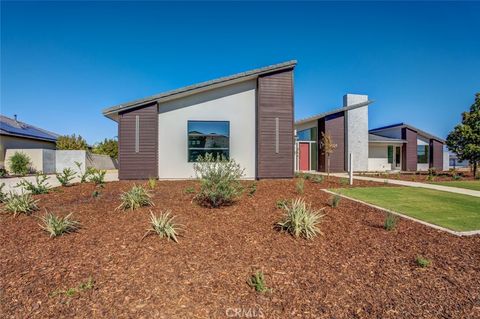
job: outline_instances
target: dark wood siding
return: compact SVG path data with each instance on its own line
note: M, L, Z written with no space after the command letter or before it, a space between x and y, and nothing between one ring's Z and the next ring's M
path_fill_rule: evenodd
M319 171L326 172L327 170L327 158L321 146L322 131L331 135L333 143L337 144L336 148L330 156L330 172L345 172L345 121L344 112L339 112L318 120L319 127L319 138L318 142L319 148Z
M430 142L430 167L440 171L443 170L443 143L436 140L431 139Z
M294 129L293 100L293 69L281 72L262 76L258 78L257 105L257 178L292 178L294 174ZM276 118L278 118L278 124L279 134L278 138L279 148L277 154L276 145Z
M417 171L417 132L407 128L402 128L402 139L404 139L408 142L405 144L403 144L402 155L402 170L407 171Z
M158 177L158 111L157 104L151 104L143 107L127 111L119 114L118 137L119 135L119 179L147 179L151 177ZM139 148L137 153L135 149L136 133L136 116L139 115Z

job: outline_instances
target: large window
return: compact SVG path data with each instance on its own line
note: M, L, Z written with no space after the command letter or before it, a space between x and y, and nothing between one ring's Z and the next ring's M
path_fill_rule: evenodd
M392 145L388 145L387 148L387 152L388 162L389 164L393 163L393 147Z
M427 145L418 145L417 148L417 163L422 164L426 164L430 161L428 161L429 157L429 146Z
M229 156L229 121L188 121L188 162L197 162L198 155L205 156L205 154L209 153L216 157L224 155L228 160Z

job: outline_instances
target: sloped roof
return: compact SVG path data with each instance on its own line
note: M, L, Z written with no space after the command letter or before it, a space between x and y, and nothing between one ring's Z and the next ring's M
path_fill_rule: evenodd
M8 117L0 114L0 134L27 138L55 142L59 136L58 134L39 128L34 126Z
M382 136L369 133L369 142L388 143L407 143L407 141L403 139L399 139L387 137Z
M403 122L381 127L369 130L369 133L378 133L382 131L394 128L407 128L417 132L417 134L429 139L434 139L440 142L445 143L445 140L436 136L426 132L406 123Z
M365 106L373 103L375 101L371 100L370 100L363 102L346 106L337 108L327 112L321 113L305 118L296 121L294 125L297 125L309 122L313 120L317 120L322 118L339 112L346 111Z
M294 68L297 63L296 59L285 62L271 65L236 74L215 79L187 86L140 99L114 106L104 109L102 112L105 116L115 120L115 117L119 112L133 108L152 102L161 102L168 99L169 100L182 97L200 92L206 90L228 85L231 84L256 78L261 75Z

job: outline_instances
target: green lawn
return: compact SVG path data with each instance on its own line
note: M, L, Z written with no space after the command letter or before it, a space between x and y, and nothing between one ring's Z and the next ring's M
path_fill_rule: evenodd
M480 191L480 180L474 180L476 181L469 180L471 181L452 181L434 182L433 184L462 188L473 190Z
M368 188L333 189L333 191L382 207L434 224L457 231L461 231L480 230L480 197L471 196L413 187L367 187Z

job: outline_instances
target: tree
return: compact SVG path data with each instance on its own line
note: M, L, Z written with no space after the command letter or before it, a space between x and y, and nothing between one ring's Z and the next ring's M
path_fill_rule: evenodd
M88 150L88 145L85 139L79 135L77 137L74 133L73 135L67 135L58 137L56 144L56 148L60 150Z
M474 102L470 108L470 111L462 113L462 120L449 134L446 141L447 146L449 150L455 153L460 160L467 160L473 167L473 172L474 176L477 176L477 166L480 161L480 93L476 93Z
M327 177L329 177L330 169L330 155L334 152L337 147L337 144L333 143L333 140L330 133L326 133L322 132L321 141L320 140L320 145L322 149L322 154L326 155L327 159Z
M118 141L115 139L109 139L105 138L102 142L96 143L93 148L93 153L98 154L108 155L109 156L116 159L118 156Z

